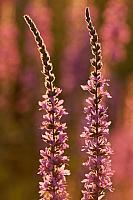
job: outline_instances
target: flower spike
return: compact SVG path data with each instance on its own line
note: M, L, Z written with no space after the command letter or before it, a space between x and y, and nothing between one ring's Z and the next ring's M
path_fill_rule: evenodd
M83 90L87 90L91 95L86 100L88 106L83 109L86 114L86 118L87 124L85 128L84 126L84 131L81 135L82 138L84 138L84 145L81 151L85 151L87 156L87 160L82 164L88 167L88 173L84 175L86 176L82 182L84 185L84 189L82 192L83 195L82 200L99 200L104 197L106 190L113 191L111 179L113 172L111 169L111 161L110 157L113 152L112 151L110 143L108 140L109 128L110 122L108 121L107 108L105 108L102 102L104 97L106 96L109 98L111 98L110 94L106 91L106 87L109 86L108 81L102 77L101 72L102 67L101 46L98 40L98 36L96 31L92 23L88 7L86 10L86 20L89 31L91 48L93 56L91 60L91 65L93 69L86 86L81 86Z
M61 123L61 118L68 113L66 111L63 106L63 100L59 100L58 96L61 92L61 89L54 86L55 77L52 71L53 67L51 62L50 57L46 49L46 47L40 34L37 28L32 20L29 16L25 15L24 18L29 27L33 34L39 50L42 63L43 67L42 73L43 73L45 77L45 81L46 93L43 97L43 101L39 101L40 108L44 113L41 128L44 131L42 135L42 139L46 145L45 150L41 150L40 153L41 157L40 161L40 165L38 174L42 176L43 181L39 183L40 192L40 200L68 200L69 196L66 190L66 175L70 174L69 170L66 169L66 165L69 161L68 157L64 155L64 151L69 147L67 143L68 138L67 134L65 130L67 128L65 123Z

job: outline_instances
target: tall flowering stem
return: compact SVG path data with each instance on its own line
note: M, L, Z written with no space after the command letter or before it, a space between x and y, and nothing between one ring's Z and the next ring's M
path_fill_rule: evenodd
M82 200L99 200L103 198L106 190L113 191L112 186L111 178L114 172L111 169L111 161L110 157L112 153L110 142L108 141L109 127L110 123L107 119L108 117L107 112L107 108L105 108L102 102L104 97L106 96L109 98L111 98L110 94L106 91L106 87L109 85L107 80L102 77L101 71L102 67L101 54L101 46L98 40L98 36L95 29L92 24L88 8L86 8L86 20L88 27L90 35L90 41L92 52L94 58L91 59L91 64L94 69L91 73L87 85L81 86L83 90L87 90L91 95L86 101L88 106L84 108L86 114L86 118L87 124L85 128L84 126L84 131L81 135L82 138L84 138L84 145L82 151L85 151L87 155L87 161L82 164L88 167L88 174L85 174L85 178L82 182L84 185L84 190L82 191L83 195Z
M40 34L37 28L34 23L29 16L25 15L24 18L33 34L37 43L38 48L40 55L43 67L42 73L43 73L45 77L45 81L46 93L43 97L43 101L39 102L40 110L44 111L43 120L41 128L45 132L42 134L42 138L46 145L45 150L41 150L39 154L43 157L40 160L39 174L42 176L43 182L39 182L40 192L39 190L40 196L40 200L67 200L69 195L66 190L66 178L65 176L70 174L69 170L65 169L66 165L68 162L68 157L64 155L64 150L69 147L67 143L68 137L65 131L66 127L66 124L61 122L62 116L68 114L63 107L63 100L59 100L58 96L61 92L61 89L55 87L54 84L55 77L52 71L53 67L51 62L50 57L46 49L46 47Z

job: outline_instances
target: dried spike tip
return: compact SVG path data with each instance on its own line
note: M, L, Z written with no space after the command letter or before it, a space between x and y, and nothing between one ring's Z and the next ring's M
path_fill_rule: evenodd
M109 93L106 90L106 86L109 85L107 80L102 78L101 71L102 66L101 55L101 47L98 41L98 36L94 27L91 21L91 18L89 13L89 9L87 7L86 12L86 20L90 35L90 41L93 57L91 60L91 64L94 70L92 71L90 76L87 82L87 85L81 87L83 90L87 90L89 92L90 96L86 99L87 105L84 110L86 114L87 125L84 127L84 131L81 135L82 138L84 138L84 145L82 151L86 151L87 159L83 164L83 165L88 167L88 174L85 174L85 178L82 182L84 185L84 189L82 192L83 195L82 200L98 200L102 199L105 195L106 190L112 191L112 183L111 179L113 172L111 169L111 157L112 151L110 143L108 140L109 128L110 123L108 120L107 110L104 106L103 99L106 95L109 99L110 97Z
M42 72L45 76L45 85L47 89L50 88L48 89L53 89L53 83L55 79L55 77L53 73L52 72L53 68L52 63L51 63L49 54L46 49L46 47L42 38L39 31L38 30L35 24L31 18L27 15L24 15L24 18L30 29L33 34L38 47L38 50L40 54L41 60L43 65L43 69Z
M90 19L90 14L88 6L86 9L86 19L89 23Z
M66 169L66 164L67 166L69 160L67 156L64 155L66 149L70 147L67 145L68 137L66 131L66 124L61 121L63 116L68 114L63 106L63 100L59 100L58 96L62 93L60 88L56 88L53 84L55 78L52 72L53 67L50 61L50 57L47 51L46 52L46 47L40 34L36 26L32 20L29 16L25 15L24 18L31 30L36 40L41 57L43 68L43 74L45 75L45 79L46 93L43 97L43 101L39 101L40 108L43 112L43 119L41 127L44 131L42 135L42 139L45 143L45 149L40 151L41 158L40 161L40 165L38 174L42 176L43 181L39 183L40 192L40 200L69 200L69 195L67 192L67 185L66 176L70 174L69 170Z
M86 8L86 21L88 25L89 33L91 37L90 36L90 41L92 52L92 53L95 57L96 62L95 65L93 65L96 69L96 70L100 70L102 66L101 58L102 60L101 53L101 45L98 41L98 36L96 31L92 23L90 15L89 10L90 9ZM94 62L92 63L94 64Z
M89 8L86 8L86 22L88 23L88 27L90 30L90 34L93 35L94 35L96 31L94 27L93 28L92 23L90 15Z

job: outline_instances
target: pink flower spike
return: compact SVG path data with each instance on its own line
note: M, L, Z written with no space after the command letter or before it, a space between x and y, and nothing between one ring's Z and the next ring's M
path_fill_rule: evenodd
M86 118L87 124L84 128L84 132L80 135L84 140L84 145L81 151L86 152L87 160L82 164L88 168L88 172L85 177L82 181L84 185L84 189L82 191L83 196L82 196L81 200L101 200L105 195L106 190L113 191L111 178L114 172L111 169L111 159L110 159L112 152L111 146L108 140L109 130L108 126L112 123L108 120L107 109L102 104L104 97L111 98L110 94L104 88L109 85L107 80L103 79L101 72L102 65L101 56L101 46L98 40L98 36L94 27L92 24L88 8L86 8L86 19L90 35L90 41L92 52L94 58L90 60L94 71L92 71L86 86L81 86L83 90L87 90L91 96L86 99L87 107L84 108L84 112L86 113Z
M30 28L36 40L42 63L43 67L43 73L45 77L45 81L46 93L43 97L43 101L39 101L40 110L42 110L43 114L43 119L41 127L42 131L43 129L42 139L45 144L45 150L40 150L40 154L42 158L38 161L40 161L39 171L38 174L41 175L43 180L39 184L40 192L39 190L40 196L40 200L68 200L69 196L66 186L67 186L66 176L70 175L70 171L65 168L68 163L69 159L64 154L65 150L70 147L67 143L68 139L67 133L64 130L67 128L66 123L62 123L61 120L62 117L67 114L63 106L64 101L59 99L58 97L62 90L59 88L55 88L54 83L55 77L52 71L53 67L51 62L50 57L46 49L46 47L41 37L39 32L34 23L27 14L24 18L26 22Z

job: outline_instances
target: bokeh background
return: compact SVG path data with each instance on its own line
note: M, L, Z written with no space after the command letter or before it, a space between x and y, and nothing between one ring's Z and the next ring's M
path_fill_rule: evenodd
M41 121L41 115L38 109L38 102L45 91L43 82L44 78L41 73L41 64L38 52L33 37L23 19L23 14L29 14L33 19L38 27L50 53L54 68L54 72L56 76L56 85L63 89L63 97L65 100L65 107L70 114L67 119L69 140L70 148L67 153L70 157L70 165L71 175L68 179L68 188L72 200L81 198L81 191L82 186L80 182L83 178L85 169L82 168L83 156L80 151L82 142L79 136L83 130L84 120L83 108L85 104L86 93L81 90L80 85L85 84L90 72L90 62L89 60L92 56L90 50L89 37L84 20L84 11L86 6L90 7L92 19L97 29L102 46L102 50L104 66L103 70L104 76L110 79L110 92L113 97L110 101L105 102L109 109L109 118L112 122L110 129L110 138L114 152L112 159L113 167L115 174L113 180L115 189L114 193L108 195L107 200L132 200L133 194L133 32L133 11L133 1L129 0L97 0L93 1L75 0L0 0L0 200L34 200L39 199L38 190L38 183L41 178L37 175L39 163L39 149L44 148L41 139L41 132L39 128Z

